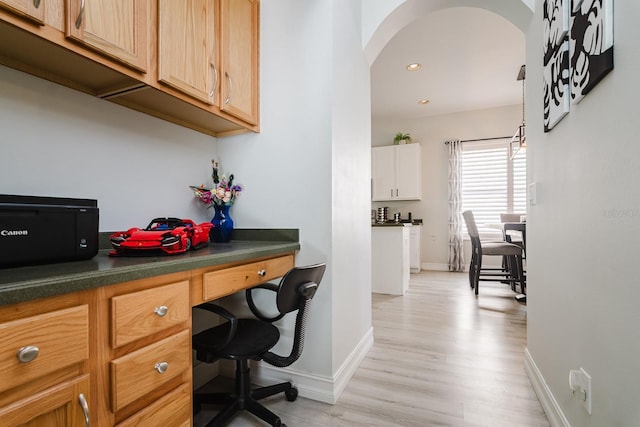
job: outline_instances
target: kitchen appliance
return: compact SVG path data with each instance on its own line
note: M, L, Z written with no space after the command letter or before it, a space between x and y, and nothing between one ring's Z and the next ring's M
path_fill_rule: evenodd
M376 222L379 223L383 223L387 221L388 217L388 207L381 207L377 208Z
M28 264L36 264L94 258L98 251L98 231L99 211L96 200L82 199L11 195L0 195L0 267Z

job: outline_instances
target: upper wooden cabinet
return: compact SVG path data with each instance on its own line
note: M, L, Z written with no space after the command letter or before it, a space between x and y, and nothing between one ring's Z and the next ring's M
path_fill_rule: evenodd
M158 80L202 101L214 105L218 104L219 95L217 89L217 84L219 80L219 69L217 57L217 46L216 24L218 12L216 0L160 0L159 4L158 35L159 48L158 63Z
M146 72L148 63L147 54L147 23L148 7L147 0L66 0L66 36L103 53L140 71Z
M158 67L158 80L184 93L209 104L251 125L258 125L258 105L259 101L258 72L259 3L255 0L163 0L159 2L158 37L159 44Z
M44 10L46 0L0 0L0 8L7 9L21 16L37 23L41 25L44 24L45 13Z
M259 0L0 0L0 63L86 93L213 136L225 136L247 131L259 132Z
M221 57L220 61L221 73L221 109L253 125L258 124L258 93L259 51L258 47L259 23L259 4L257 0L221 0Z

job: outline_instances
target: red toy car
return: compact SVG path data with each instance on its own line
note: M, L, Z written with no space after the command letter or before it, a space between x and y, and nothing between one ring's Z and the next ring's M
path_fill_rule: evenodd
M150 255L161 254L174 254L183 253L189 250L209 246L209 231L214 226L210 223L195 224L191 219L167 218L154 218L145 229L136 228L114 233L109 237L114 250L109 255L133 255L146 254Z

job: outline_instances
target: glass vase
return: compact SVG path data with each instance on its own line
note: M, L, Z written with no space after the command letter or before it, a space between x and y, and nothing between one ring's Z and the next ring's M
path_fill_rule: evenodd
M233 233L234 224L232 219L229 214L230 206L228 205L214 205L215 213L211 221L214 227L210 231L210 237L213 242L220 243L225 243L230 241Z

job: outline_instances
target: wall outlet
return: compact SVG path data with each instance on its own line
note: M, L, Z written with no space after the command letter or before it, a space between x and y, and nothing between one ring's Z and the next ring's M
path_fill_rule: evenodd
M575 398L581 401L584 407L591 416L592 411L591 398L592 394L591 381L591 376L582 368L579 370L570 370L569 381L569 385Z

